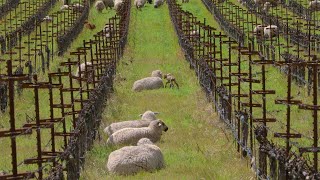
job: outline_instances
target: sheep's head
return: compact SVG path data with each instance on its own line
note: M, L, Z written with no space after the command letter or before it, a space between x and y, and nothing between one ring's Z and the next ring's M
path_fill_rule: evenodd
M146 138L144 138L140 139L137 143L137 147L138 146L146 144L150 144L153 145L153 143L150 139Z
M140 114L141 119L144 120L156 120L156 118L157 120L156 115L160 113L158 112L154 112L149 110L147 111L143 114Z
M149 126L150 127L154 129L155 129L160 132L165 131L165 133L168 129L168 128L164 122L162 120L158 119L159 120L155 120L150 123Z
M162 72L160 70L156 70L152 72L151 76L153 77L157 77L162 78Z

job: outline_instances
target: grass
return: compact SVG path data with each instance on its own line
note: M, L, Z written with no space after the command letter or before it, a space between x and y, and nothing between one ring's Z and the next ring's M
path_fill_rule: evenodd
M246 164L248 160L240 159L235 149L230 134L225 132L223 123L219 121L212 109L212 105L206 101L205 95L197 82L194 72L190 69L178 44L178 40L169 17L167 5L162 6L158 9L154 9L151 5L147 5L142 11L138 11L133 7L131 15L128 44L125 50L124 56L120 63L117 70L118 72L115 84L115 92L112 96L104 113L103 123L101 127L101 135L104 127L112 122L131 119L139 119L137 115L149 109L160 112L159 118L163 120L168 125L169 130L163 134L162 139L157 145L161 148L165 158L166 168L154 173L140 173L135 176L123 177L112 176L106 171L105 166L109 154L113 149L106 147L105 143L107 136L103 134L103 140L95 143L93 150L89 152L86 158L86 165L81 175L82 179L178 179L248 179L253 176ZM150 75L151 71L158 69L165 73L169 72L175 75L182 89L162 89L135 93L131 91L132 84L136 80ZM231 170L230 167L236 167Z

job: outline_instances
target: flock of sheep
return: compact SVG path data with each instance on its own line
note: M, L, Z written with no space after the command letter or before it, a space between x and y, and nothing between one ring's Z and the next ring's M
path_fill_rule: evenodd
M142 115L140 120L135 120L125 121L113 123L106 127L104 131L109 137L107 141L107 146L117 146L115 147L125 146L121 148L116 150L109 154L109 155L106 167L108 171L112 174L121 175L132 175L142 171L152 172L160 169L165 166L164 159L163 155L160 148L153 144L160 140L163 131L169 130L165 123L156 117L157 112L147 111Z

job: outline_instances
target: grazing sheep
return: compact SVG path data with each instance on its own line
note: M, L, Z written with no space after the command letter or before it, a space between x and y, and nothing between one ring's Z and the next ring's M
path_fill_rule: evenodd
M143 171L152 172L164 168L164 160L163 155L160 148L152 143L149 139L143 138L138 141L137 146L127 146L120 149L114 151L109 155L107 164L107 168L110 173L120 175L132 175L138 172Z
M162 131L166 131L169 129L168 128L163 121L159 120L154 120L152 121L151 121L148 127L136 128L125 128L115 132L108 138L107 143L109 146L112 145L126 145L135 144L142 138L148 138L154 143L160 140L162 133Z
M161 6L164 2L164 0L155 0L154 3L154 8L157 8Z
M104 3L102 2L104 1L96 1L95 6L96 10L101 13L103 10L104 9L106 8Z
M254 32L253 30L255 36L259 39L263 37L264 31L264 26L262 25L258 25L254 28Z
M270 2L265 2L263 7L263 11L268 12L271 7L272 6Z
M315 1L310 1L309 4L309 9L312 11L316 11L320 10L320 2L317 0L313 0Z
M124 4L123 0L114 0L114 8L118 14L119 14L122 8L123 2Z
M52 17L48 16L45 16L43 19L43 21L48 22L52 22Z
M157 77L162 78L162 72L159 70L154 70L153 72L152 70L151 77Z
M81 78L87 78L87 82L92 82L93 80L93 67L91 63L92 62L88 62L84 63L81 63L80 66L78 66L77 70L74 76L76 77L80 77L80 69L81 71Z
M114 6L114 1L112 0L103 0L103 2L105 6L106 10L108 8L112 9Z
M176 85L179 90L179 86L177 82L176 81L175 77L169 73L164 75L164 79L168 80L167 81L165 85L165 87L166 89L166 85L169 84L170 84L170 88L173 88L175 83L175 85Z
M141 120L135 120L125 121L113 123L106 127L104 130L105 133L109 135L108 136L112 135L113 133L121 129L126 128L135 128L144 127L148 127L151 121L156 120L156 116L154 115L158 114L157 112L147 111L142 115L141 116Z
M276 37L278 33L278 27L275 25L271 25L264 27L264 37L269 38Z
M143 7L144 7L144 6L146 2L146 0L136 0L134 1L134 5L135 5L137 9L139 9Z
M91 23L86 20L84 23L86 28L90 29L91 30L95 29L97 27L95 25Z

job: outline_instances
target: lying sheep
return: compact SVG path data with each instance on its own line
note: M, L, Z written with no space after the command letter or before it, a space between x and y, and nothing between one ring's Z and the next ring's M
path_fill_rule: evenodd
M155 0L154 3L154 8L157 8L161 6L164 2L164 0Z
M162 79L162 74L160 70L157 70L152 72L152 77L149 77L138 80L134 82L132 89L134 91L139 91L137 92L144 90L149 90L162 88L164 86L161 77Z
M269 38L276 37L278 33L278 27L275 25L270 25L265 27L264 28L264 36L265 38Z
M112 0L103 0L103 2L105 6L106 10L108 8L112 9L114 6L114 1Z
M81 71L81 78L87 78L87 82L92 82L93 80L93 67L91 63L92 62L88 62L80 64L80 66L78 66L77 70L74 76L79 78L80 76L80 69Z
M169 73L164 75L164 79L168 80L167 81L165 85L165 89L168 83L169 85L170 83L170 88L173 88L175 83L175 85L176 85L179 90L179 86L177 82L176 81L175 77Z
M160 140L162 133L162 131L166 131L169 129L168 128L163 121L159 120L153 120L155 121L151 121L148 127L136 128L125 128L118 131L117 131L110 136L107 141L107 145L126 145L135 144L142 138L148 138L154 143Z
M134 1L134 5L135 5L137 9L139 9L143 7L144 7L144 6L146 2L146 0L136 0Z
M103 10L104 9L106 8L104 3L102 2L104 1L99 1L101 0L97 1L96 0L95 6L96 10L101 13Z
M124 4L123 0L114 0L114 7L115 11L119 14L122 8L123 2Z
M320 9L320 2L317 0L313 0L315 1L310 1L309 4L309 9L312 11L319 11Z
M133 128L148 127L151 121L155 120L157 119L155 115L158 114L157 112L147 111L145 113L141 115L141 120L137 120L125 121L113 123L106 127L104 130L105 133L109 135L108 136L112 135L113 133L121 129L126 128Z
M259 39L263 37L264 33L264 26L262 25L258 25L254 28L254 32L253 30L255 36Z
M148 138L143 138L138 141L137 146L127 146L120 149L114 151L109 155L107 165L106 167L111 174L124 175L132 175L138 172L143 171L152 172L164 168L164 160L163 155L159 147L153 144Z

